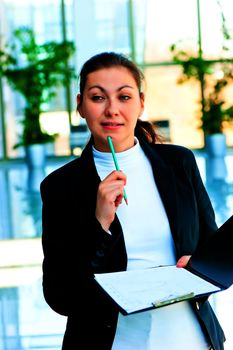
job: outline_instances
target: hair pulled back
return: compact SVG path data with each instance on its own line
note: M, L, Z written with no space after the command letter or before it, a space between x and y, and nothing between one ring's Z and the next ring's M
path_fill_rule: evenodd
M140 95L142 88L142 84L144 80L144 76L140 69L138 68L136 64L123 55L115 52L103 52L93 56L84 63L81 69L79 76L79 84L80 100L80 104L82 104L84 91L88 75L91 73L101 69L104 69L114 67L123 67L127 69L132 75L135 81ZM144 139L151 143L155 143L158 138L153 125L149 122L138 119L135 130L135 135Z

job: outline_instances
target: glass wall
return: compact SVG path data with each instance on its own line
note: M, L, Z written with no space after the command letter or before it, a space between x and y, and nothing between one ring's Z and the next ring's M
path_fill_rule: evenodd
M78 73L84 61L97 52L113 50L127 54L141 66L146 76L146 109L145 116L152 121L163 120L168 122L171 141L192 148L203 148L203 132L199 129L200 121L200 100L201 96L200 87L197 82L191 81L182 85L176 84L181 72L180 67L174 64L169 47L174 43L181 41L186 49L198 53L198 40L202 42L203 58L217 60L224 57L233 57L233 47L229 40L229 50L222 52L223 38L222 32L224 24L232 35L233 21L233 6L231 0L179 0L175 1L169 0L158 1L150 0L89 0L85 1L79 0L21 0L2 0L0 4L0 44L1 48L10 38L14 29L22 25L31 27L36 32L36 38L39 43L52 40L59 41L66 38L75 42L76 52L72 62L78 75ZM41 122L45 131L58 134L55 144L55 149L47 151L59 155L70 155L70 123L77 125L81 122L76 112L76 95L78 91L78 81L74 80L70 87L65 86L59 89L55 98L46 106L46 110L41 116ZM24 104L24 100L19 94L15 93L3 79L2 90L0 85L1 122L0 127L0 158L4 157L4 135L6 139L7 158L23 157L24 153L23 149L14 150L13 146L17 141L20 126L19 122ZM228 144L233 145L233 131L228 127L226 131ZM225 98L230 102L232 91L230 87ZM198 26L198 5L200 1L200 26Z
M233 57L233 40L227 40L228 50L223 51L222 46L227 43L223 40L224 25L232 36L233 32L233 5L231 1L227 0L217 1L219 0L196 0L158 1L148 0L147 9L147 17L145 35L145 72L147 83L147 114L148 118L154 121L159 120L164 120L169 123L170 129L171 141L191 148L202 148L204 145L204 136L203 132L200 128L201 106L201 88L200 84L197 80L193 79L181 85L177 83L181 75L181 70L178 66L174 65L170 48L172 44L179 44L182 49L190 55L197 57L200 47L204 59L213 60L219 60ZM226 133L228 145L233 145L233 129L227 125L224 131ZM226 105L231 104L232 88L232 84L230 84L225 94ZM217 69L215 74L222 74L221 69ZM198 4L200 5L199 10L200 18L198 15Z
M232 1L228 0L206 0L201 2L200 8L202 17L201 16L202 38L202 44L204 57L208 59L219 59L219 57L229 58L233 58L233 40L227 42L228 50L223 52L222 48L223 44L222 25L224 24L228 30L231 35L233 34L233 6ZM222 14L224 17L224 21L222 21ZM210 8L211 10L211 16L210 13Z
M2 2L1 9L1 29L2 45L12 41L12 34L15 29L23 26L31 28L36 34L36 41L40 44L49 41L54 41L61 42L63 38L62 23L61 1L57 0L39 1L41 2L24 0L25 1L7 0ZM5 129L7 145L7 155L9 158L21 156L24 154L23 148L13 149L14 144L19 140L17 138L21 128L20 122L25 102L21 95L17 93L3 79L3 95L4 103ZM45 130L51 133L59 133L58 142L63 144L64 150L64 154L68 152L68 145L64 144L63 139L67 139L67 134L69 130L69 121L67 113L67 103L65 97L65 88L61 88L50 104L43 106L46 112L45 115L41 115L41 122ZM70 28L72 24L68 15L68 19L66 25L68 32L72 32ZM66 6L67 13L71 12L71 3L67 1Z
M158 1L148 0L147 9L147 16L145 38L146 42L145 55L145 63L161 63L165 61L171 61L171 55L169 49L170 45L181 39L190 39L196 43L198 38L197 23L197 15L196 0L188 0L190 1L182 0L174 1L168 0Z
M72 1L52 0L34 1L25 0L19 2L15 0L3 0L1 7L1 22L4 17L4 24L1 25L1 35L5 43L9 40L13 30L22 25L31 27L35 31L37 41L42 43L49 40L61 41L64 37L64 32L67 39L75 41L76 51L74 60L74 64L77 74L85 60L97 52L115 50L131 56L131 39L129 23L129 5L127 0L116 0L111 2L107 0ZM46 108L46 112L42 114L40 119L44 129L50 133L58 133L59 135L56 140L55 145L55 154L60 155L66 155L70 154L70 146L69 142L70 128L70 122L77 125L80 121L75 111L76 107L76 95L78 91L78 84L75 80L69 88L70 92L70 106L67 105L67 92L65 87L59 91L54 99ZM20 126L18 122L21 116L24 103L23 98L13 91L3 79L4 86L3 93L5 117L5 132L7 136L7 156L10 158L23 156L23 149L14 150L13 147L17 140L17 136ZM142 61L143 55L143 23L137 15L137 24L135 26L139 28L138 34L142 43L140 49L140 58ZM65 23L62 22L62 4L65 11ZM69 116L67 112L68 107L70 107L71 115Z

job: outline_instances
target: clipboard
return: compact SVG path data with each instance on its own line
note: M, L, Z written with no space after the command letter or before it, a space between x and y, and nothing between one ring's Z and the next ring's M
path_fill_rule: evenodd
M229 288L233 283L233 214L215 233L207 243L192 256L188 264L187 269L191 272L212 283L217 286L222 290Z
M228 288L233 284L233 216L231 216L216 232L206 244L194 254L186 268L178 268L175 266L160 266L143 270L136 270L116 272L109 273L95 274L95 280L99 285L118 307L123 316L152 309L167 306L175 303L194 298L212 294Z

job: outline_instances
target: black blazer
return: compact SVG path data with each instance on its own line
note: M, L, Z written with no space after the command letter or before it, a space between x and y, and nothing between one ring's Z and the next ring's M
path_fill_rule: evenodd
M108 272L125 270L127 266L127 256L122 229L117 215L110 228L112 236L105 232L95 217L95 210L97 190L100 180L95 167L92 152L92 139L82 153L81 157L70 162L48 175L41 184L41 194L43 203L42 222L43 226L42 241L44 254L43 269L43 290L45 299L52 309L62 315L68 316L67 325L62 350L84 349L80 344L86 344L85 349L100 350L110 350L115 334L118 311L116 307L100 289L92 277L95 272ZM176 249L177 259L183 255L192 255L198 247L204 243L217 229L214 216L214 212L200 175L193 153L184 147L164 144L149 144L143 140L139 140L142 147L152 166L155 180L168 217ZM203 330L215 350L223 350L224 334L206 298L191 302Z

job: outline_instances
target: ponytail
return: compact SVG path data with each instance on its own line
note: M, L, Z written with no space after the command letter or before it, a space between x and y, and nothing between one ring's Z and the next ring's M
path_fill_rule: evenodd
M162 143L162 137L156 132L156 128L155 127L151 122L138 119L135 130L135 136L144 140L150 143L158 143L156 142Z

